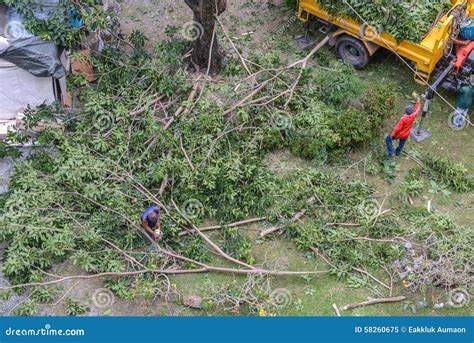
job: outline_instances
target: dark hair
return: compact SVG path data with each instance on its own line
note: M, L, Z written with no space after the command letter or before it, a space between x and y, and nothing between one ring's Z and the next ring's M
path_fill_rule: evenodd
M154 220L158 218L156 217L158 217L156 212L151 212L148 216L149 219Z
M413 114L414 110L412 105L407 105L406 110L406 114L409 115Z

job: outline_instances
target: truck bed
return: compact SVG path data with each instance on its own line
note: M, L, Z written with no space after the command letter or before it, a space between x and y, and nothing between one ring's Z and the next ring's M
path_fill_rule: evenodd
M451 13L452 10L447 13L434 25L432 29L421 42L413 42L406 40L398 41L392 36L386 32L378 34L373 31L369 25L362 24L353 18L336 16L330 15L327 11L323 10L317 1L313 0L300 0L299 7L299 18L304 22L309 20L311 15L335 25L341 29L334 34L348 34L363 41L371 55L375 52L373 45L380 46L396 53L416 64L417 77L427 81L441 59L444 55L446 49L449 49L452 28L452 24L455 18ZM467 15L470 16L474 14L474 4L472 0L453 0L453 9L460 5L467 4Z

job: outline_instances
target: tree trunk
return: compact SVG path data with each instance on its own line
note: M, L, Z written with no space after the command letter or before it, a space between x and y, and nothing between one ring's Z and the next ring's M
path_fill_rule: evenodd
M221 70L223 58L219 50L218 41L214 32L216 24L215 16L221 14L226 10L227 0L185 0L185 3L190 7L194 14L194 23L186 23L185 31L191 30L185 33L186 38L192 41L191 48L191 65L200 69L207 70L209 66L209 74L218 74Z

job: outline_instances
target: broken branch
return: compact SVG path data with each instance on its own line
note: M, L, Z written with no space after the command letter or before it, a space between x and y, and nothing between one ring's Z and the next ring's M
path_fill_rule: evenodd
M349 304L344 306L343 310L347 310L352 309L358 307L366 306L375 304L399 302L404 300L407 298L404 296L397 296L399 297L387 298L373 299L371 300L359 303L355 303Z

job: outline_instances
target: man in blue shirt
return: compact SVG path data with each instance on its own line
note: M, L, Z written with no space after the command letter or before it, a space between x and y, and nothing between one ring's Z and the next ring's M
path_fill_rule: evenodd
M143 226L150 235L158 241L162 239L161 227L160 224L160 212L159 207L155 205L150 207L145 211L141 217L142 223Z

